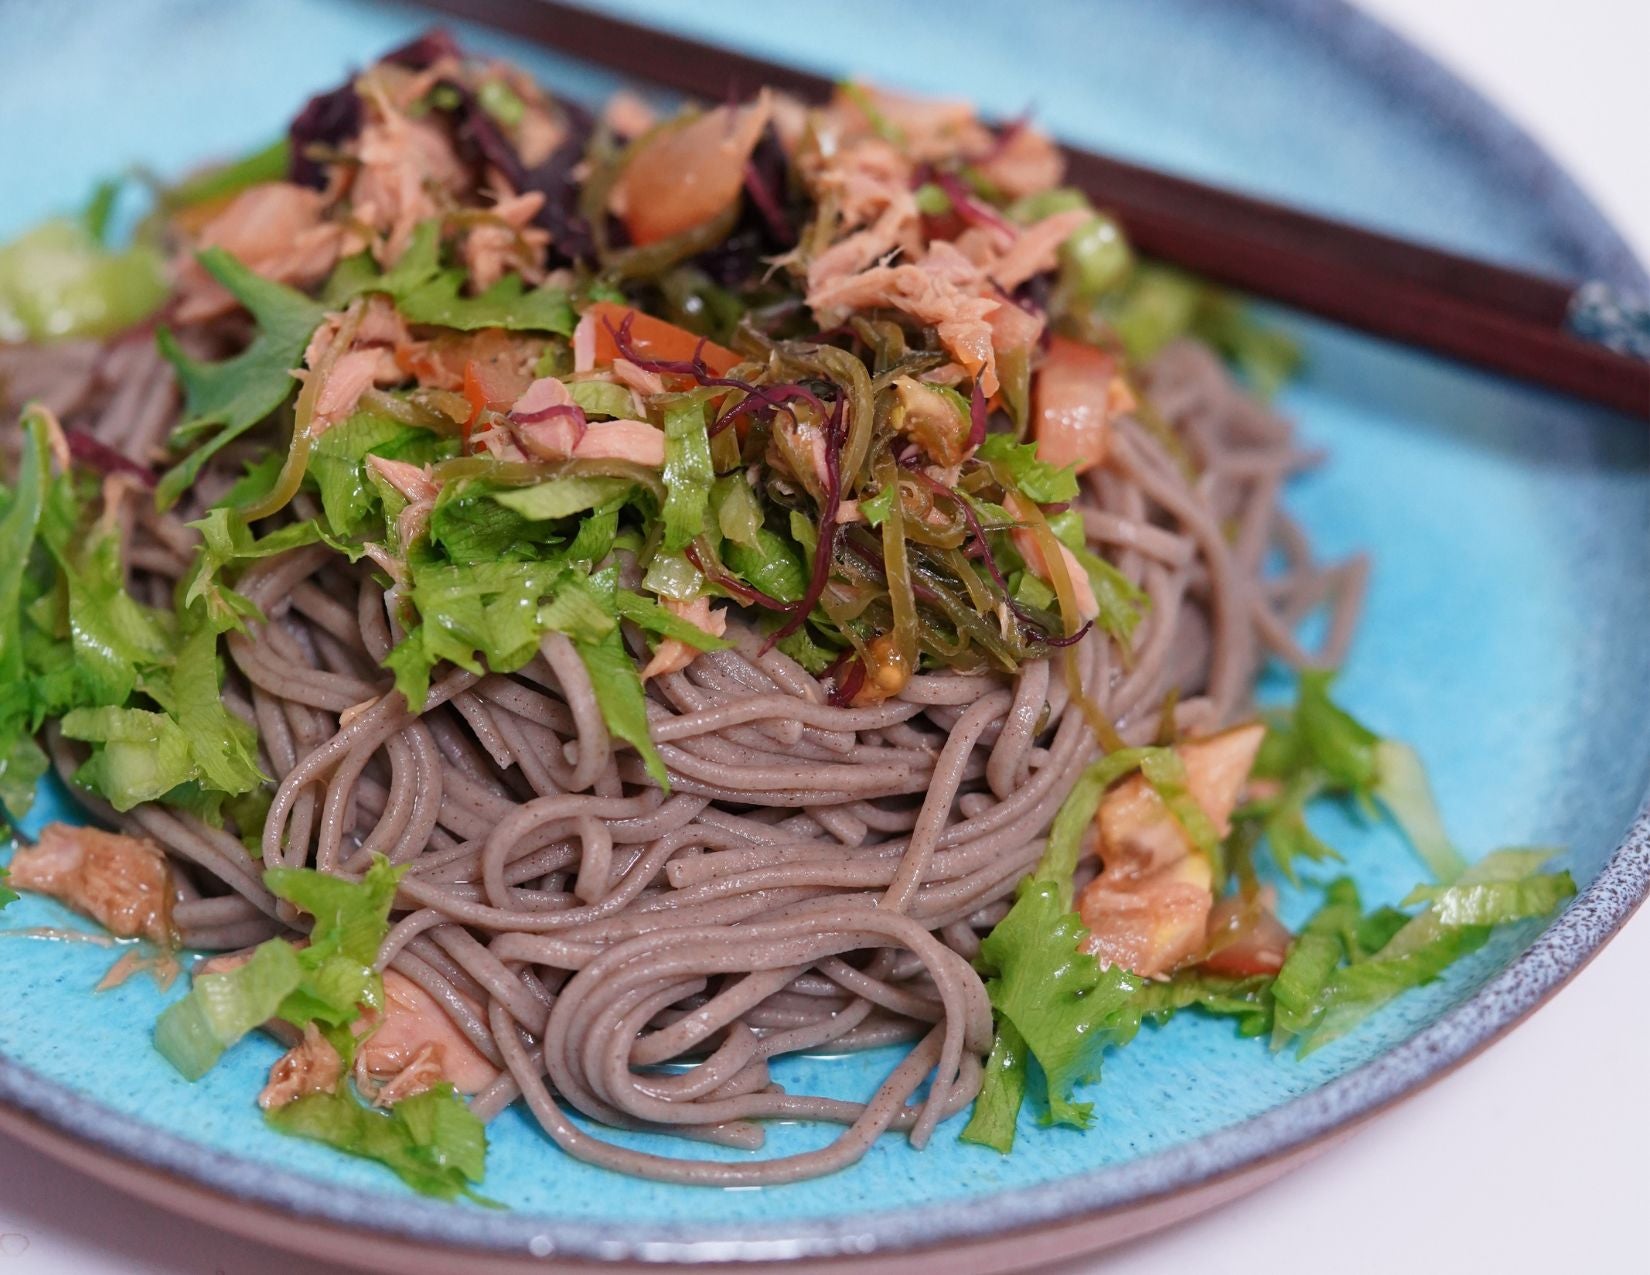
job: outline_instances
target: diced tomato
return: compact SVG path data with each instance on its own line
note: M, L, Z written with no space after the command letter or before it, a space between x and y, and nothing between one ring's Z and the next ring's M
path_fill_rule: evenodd
M740 356L724 347L706 340L689 331L626 306L599 300L586 309L585 316L593 319L595 330L595 361L597 366L609 365L622 355L614 337L628 318L630 323L627 335L627 347L647 358L672 361L688 361L697 352L713 375L723 375L741 361Z
M1218 901L1210 915L1208 930L1213 951L1201 963L1203 968L1212 973L1237 977L1274 974L1282 967L1292 940L1290 933L1276 917L1265 899L1246 901L1238 895Z
M743 186L745 166L765 129L771 109L765 96L751 106L715 108L686 125L664 129L642 145L628 161L612 192L612 208L624 221L633 244L646 245L675 236L710 222L738 200Z
M1087 344L1055 336L1037 370L1034 388L1034 433L1039 459L1056 466L1074 465L1079 473L1103 462L1108 449L1109 419L1118 405L1116 389L1118 369L1112 356Z

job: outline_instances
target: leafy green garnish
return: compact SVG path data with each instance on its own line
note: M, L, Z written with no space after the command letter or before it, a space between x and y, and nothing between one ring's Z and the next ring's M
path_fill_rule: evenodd
M493 500L529 519L542 521L570 517L604 505L628 493L634 485L627 479L612 477L574 475L555 479L528 487L497 489L490 494Z
M208 169L183 180L161 193L161 203L167 210L173 211L225 198L254 185L283 179L288 171L291 151L289 139L283 136L235 161Z
M1299 350L1288 336L1255 320L1242 303L1189 274L1170 267L1152 264L1135 266L1125 287L1108 299L1108 316L1132 360L1146 362L1171 341L1188 334L1198 336L1238 366L1262 395L1274 393L1295 372L1300 362Z
M615 594L615 607L620 617L631 621L646 631L668 639L674 639L701 651L728 649L731 643L706 631L668 610L660 604L632 591L620 589Z
M266 1122L279 1132L320 1142L343 1152L380 1163L394 1172L406 1185L425 1195L448 1200L463 1197L482 1204L492 1203L470 1189L484 1177L486 1134L482 1122L471 1112L451 1084L442 1083L382 1110L370 1108L348 1093L311 1093L266 1113Z
M1075 471L1071 466L1058 467L1038 459L1036 444L1015 442L1013 438L1005 434L990 434L975 452L978 458L999 467L1024 496L1040 504L1064 503L1075 499L1079 492Z
M1303 1055L1339 1038L1400 993L1432 981L1457 960L1483 946L1494 926L1548 914L1576 891L1569 872L1543 873L1550 851L1496 851L1468 868L1454 885L1419 887L1405 903L1428 902L1428 907L1393 931L1400 914L1386 908L1361 920L1356 916L1357 897L1349 882L1335 882L1325 905L1306 927L1278 976L1275 1045L1298 1035ZM1352 963L1339 967L1343 955Z
M632 417L635 409L632 392L624 385L608 381L574 381L567 385L572 400L590 417L627 418Z
M0 248L0 341L43 341L112 335L147 317L164 301L167 289L164 262L157 250L143 243L119 250L104 247L99 233L84 222L65 218L48 221Z
M325 313L322 307L302 294L258 275L222 249L210 248L197 255L202 266L252 314L259 331L244 351L219 363L204 363L188 356L167 329L156 334L162 353L173 363L185 394L184 420L173 433L173 443L180 448L194 444L187 456L162 477L156 495L164 507L178 500L213 455L271 415L297 386L292 373Z
M370 291L389 295L402 316L410 322L470 331L491 328L571 335L577 318L565 291L549 287L527 288L520 274L507 275L475 297L463 294L468 272L461 267L441 266L440 222L434 219L419 223L406 250L390 271L380 274L367 253L340 263L323 294L328 305L337 306Z
M360 882L308 869L268 869L264 881L273 892L311 913L314 919L308 945L300 949L279 938L260 944L245 963L227 971L197 976L188 995L170 1005L156 1022L156 1047L187 1080L195 1081L211 1069L227 1048L264 1022L276 1017L300 1027L313 1022L332 1028L346 1028L358 1018L362 1008L382 1005L382 979L371 966L386 932L397 881L404 872L379 855ZM346 1032L333 1032L327 1037L347 1055L352 1037Z
M665 444L663 479L667 494L662 511L663 537L662 548L665 553L679 552L704 529L711 485L715 477L710 455L704 400L697 395L685 395L667 402L663 409Z
M994 976L986 986L995 1012L1013 1026L1040 1067L1046 1082L1049 1120L1082 1128L1090 1121L1091 1104L1070 1100L1073 1085L1098 1073L1097 1050L1107 1038L1107 1027L1128 1023L1128 999L1138 980L1116 967L1102 971L1094 957L1078 950L1086 933L1076 915L1067 911L1054 883L1033 879L1022 891L1013 907L981 944L980 967Z
M228 1047L277 1014L285 999L296 991L304 976L295 947L281 940L269 940L255 949L248 961L228 971L197 975L188 994L164 1010L155 1027L155 1047L188 1080L193 1081L208 1073Z

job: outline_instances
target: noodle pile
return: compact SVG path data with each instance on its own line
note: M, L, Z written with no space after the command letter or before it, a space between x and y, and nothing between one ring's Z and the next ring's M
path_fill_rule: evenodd
M261 869L282 864L358 876L376 853L407 869L379 964L418 983L499 1073L471 1105L485 1119L522 1097L550 1138L576 1158L646 1178L714 1185L772 1185L850 1165L885 1130L903 1130L917 1147L975 1096L992 1036L992 1010L971 959L1042 850L1051 819L1098 745L1058 665L1069 653L1086 694L1130 744L1208 733L1244 714L1260 661L1336 665L1350 636L1365 577L1363 561L1321 566L1278 502L1286 478L1311 462L1282 421L1240 390L1208 348L1185 340L1166 348L1142 373L1151 409L1117 419L1107 464L1086 473L1078 504L1088 541L1150 598L1128 651L1096 629L1072 648L1005 674L922 673L881 704L834 708L817 681L736 614L727 633L733 645L647 683L650 730L671 776L668 797L606 730L584 666L559 633L513 675L439 669L422 712L410 712L381 663L400 635L395 599L374 567L313 544L254 563L236 586L268 619L229 637L225 703L256 730L263 770L277 782L257 861L234 833L157 802L120 813L87 799L99 819L163 846L186 893L173 916L185 945L208 950L238 949L294 928L300 916L263 887ZM142 331L111 342L0 350L7 411L39 396L67 429L147 466L180 410L171 372ZM111 476L134 597L164 607L190 563L197 536L183 525L224 492L246 457L232 447L215 458L182 505L167 514ZM570 1110L610 1127L659 1131L745 1150L761 1146L763 1119L818 1120L843 1127L828 1147L778 1159L720 1162L655 1155L614 1145L575 1126ZM784 1092L771 1081L770 1061L785 1054L851 1051L898 1042L908 1050L864 1103ZM1304 615L1328 605L1325 646L1305 652L1291 634ZM49 750L66 779L83 754L52 731ZM626 629L634 655L648 657L639 634Z

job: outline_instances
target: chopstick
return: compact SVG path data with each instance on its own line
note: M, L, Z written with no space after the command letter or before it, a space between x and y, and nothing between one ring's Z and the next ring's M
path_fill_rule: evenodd
M1650 364L1576 335L1566 325L1578 284L1525 273L1080 149L1067 146L1068 181L1117 218L1139 252L1183 267L1214 281L1371 333L1650 420ZM423 0L429 7L509 33L633 78L713 101L771 86L812 102L823 102L835 88L831 78L552 0Z

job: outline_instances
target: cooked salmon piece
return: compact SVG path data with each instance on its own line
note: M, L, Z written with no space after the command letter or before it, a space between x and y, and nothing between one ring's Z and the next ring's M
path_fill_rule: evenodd
M708 597L698 596L687 603L666 597L661 599L664 607L672 613L713 637L725 635L727 620L725 608L712 610ZM653 677L680 671L688 666L701 652L696 648L675 638L666 638L656 649L641 675L644 682Z
M287 1051L272 1066L265 1086L258 1096L258 1105L265 1110L273 1110L309 1094L334 1092L343 1078L343 1062L339 1053L313 1022L305 1026L302 1040Z
M470 291L477 293L484 292L508 274L515 273L531 284L542 282L547 251L551 241L549 231L532 224L544 203L543 192L530 191L502 196L488 212L489 216L466 231L460 243L459 256L468 271Z
M9 864L9 885L53 898L96 921L117 938L141 937L166 946L176 942L170 915L176 889L163 852L153 840L55 822L43 828L35 845L19 845Z
M381 1013L369 1011L362 1016L364 1035L357 1049L356 1076L373 1081L393 1080L424 1054L435 1063L434 1081L449 1080L461 1093L476 1094L495 1078L497 1071L464 1035L437 1002L415 982L392 969L384 974L384 1007Z
M1108 873L1144 877L1194 850L1183 828L1144 777L1137 774L1117 785L1100 804L1099 817L1101 836L1100 855ZM1259 723L1251 723L1175 746L1185 768L1188 792L1223 836L1230 830L1230 818L1264 737L1265 727Z
M223 249L260 276L304 290L326 277L342 254L359 249L359 240L342 224L324 220L325 200L322 193L287 182L268 182L244 189L204 225L197 241L176 262L178 300L173 314L178 323L194 323L230 312L239 304L195 259L195 251L216 247Z
M663 431L645 422L627 419L617 419L589 424L571 453L576 458L625 460L650 468L661 468L664 462L665 441Z
M1116 786L1102 801L1098 815L1102 872L1080 895L1077 908L1090 933L1082 948L1106 962L1148 977L1164 974L1200 955L1207 944L1214 905L1212 865L1193 845L1164 802L1140 774ZM1264 734L1264 726L1256 722L1176 746L1186 772L1189 793L1223 836Z
M1213 900L1211 867L1204 855L1193 853L1145 878L1114 887L1104 874L1083 891L1077 909L1090 932L1081 947L1101 960L1103 965L1116 965L1148 978L1169 972L1197 955L1204 947Z

